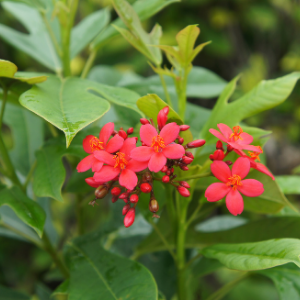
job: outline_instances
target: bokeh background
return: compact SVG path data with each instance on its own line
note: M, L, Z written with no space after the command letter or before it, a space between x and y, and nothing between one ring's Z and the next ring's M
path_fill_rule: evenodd
M300 1L294 0L183 0L166 8L144 24L149 31L158 22L163 28L162 44L175 45L175 34L189 24L199 24L201 31L198 43L212 41L195 60L193 64L210 69L227 81L242 73L235 96L248 92L261 80L276 78L295 71L300 71ZM246 124L274 132L265 147L268 166L275 175L282 175L300 172L300 139L300 84L297 84L289 99L276 108L247 119ZM0 237L0 284L14 287L21 282L25 291L36 279L44 276L45 267L49 265L50 259L46 253L28 244L11 239ZM146 59L122 38L120 35L103 47L96 60L96 64L109 65L121 70L130 70L144 76L154 75ZM271 283L264 277L244 281L225 299L257 299L277 299L277 292ZM21 71L48 71L30 57L0 40L0 58L14 62ZM77 20L82 20L86 15L109 5L110 0L90 0L81 1ZM223 282L227 281L228 274L219 273L218 282L215 277L207 277L198 298L202 299ZM0 22L23 32L27 32L23 26L0 7ZM79 75L88 55L87 50L72 61L72 74ZM194 103L210 109L214 106L216 99L188 99ZM164 252L157 260L157 273L159 277L159 264L162 260L165 265L171 265L171 258ZM71 206L56 206L57 217L69 215ZM75 221L67 217L69 224L56 224L58 232L62 233ZM58 274L45 274L49 280L48 287L55 286ZM160 276L171 276L174 271L171 267ZM46 286L39 285L40 291L47 290ZM168 294L166 285L164 293ZM28 265L32 266L29 273ZM118 17L113 12L113 18Z

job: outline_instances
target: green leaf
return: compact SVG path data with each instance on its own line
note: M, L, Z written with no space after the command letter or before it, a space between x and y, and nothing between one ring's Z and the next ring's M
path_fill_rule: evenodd
M145 21L170 4L175 2L179 2L179 0L142 0L140 1L136 1L132 6L141 21ZM103 44L118 34L118 31L112 26L105 28L105 30L99 34L91 44L91 48L96 50L100 48ZM112 24L124 28L125 24L120 19L116 19Z
M35 290L37 295L39 299L40 300L50 300L51 295L51 291L48 287L41 283L38 283Z
M295 176L284 175L286 176L277 176L275 177L278 184L280 188L284 194L300 194L300 176L293 175Z
M293 263L300 267L300 240L296 239L275 239L256 243L234 244L218 244L204 248L201 252L203 255L209 258L217 259L228 268L233 269L246 271L266 269L289 263Z
M0 206L5 205L9 206L24 223L31 227L37 232L40 237L42 236L45 220L45 213L43 209L35 202L27 197L18 187L13 187L9 189L5 189L0 191Z
M71 264L70 273L69 296L69 300L81 300L83 296L87 300L98 299L100 294L102 299L113 300L122 299L141 300L157 300L158 294L157 286L153 277L149 271L145 267L138 263L111 253L103 249L100 244L100 238L94 234L75 239L69 244L67 253Z
M17 18L25 27L29 32L29 34L20 32L12 29L0 23L0 37L14 47L24 52L51 70L58 72L60 72L62 67L60 59L57 54L43 21L41 16L37 10L21 3L7 2L6 1L1 3L5 10L6 10ZM47 16L49 22L57 39L59 32L59 25L57 19L50 20L51 16Z
M296 72L273 80L261 81L256 87L239 99L229 103L228 101L234 90L236 85L237 78L233 79L223 91L219 98L217 103L212 111L211 117L201 132L201 137L207 139L212 135L207 130L211 128L217 128L217 123L224 123L231 127L243 120L265 110L270 109L284 102L291 92L300 76L300 73Z
M71 38L71 47L70 45L71 58L75 57L78 54L95 38L97 34L98 34L106 27L109 22L110 18L109 9L103 9L89 15L84 19L77 25L72 29Z
M197 263L193 267L192 271L192 275L196 277L200 277L205 276L213 272L224 266L217 260L215 259L210 259L205 257L201 257Z
M0 300L31 300L31 298L30 296L14 290L7 288L3 286L0 286Z
M64 295L68 295L69 287L69 283L70 285L69 279L66 280L58 286L52 294L51 296L54 297L52 296Z

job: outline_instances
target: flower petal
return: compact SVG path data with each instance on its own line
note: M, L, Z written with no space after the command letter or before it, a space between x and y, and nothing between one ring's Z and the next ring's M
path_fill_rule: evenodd
M242 181L241 182L242 186L238 186L238 190L243 194L246 196L251 197L255 197L259 196L264 192L264 188L262 183L257 180L253 179L247 179Z
M89 135L85 137L83 141L83 147L84 151L90 154L94 151L91 148L90 142L93 137L94 139L94 136L93 135Z
M153 172L159 172L163 167L166 163L167 162L167 158L164 156L162 152L159 152L152 155L148 165L149 170Z
M124 140L122 137L117 134L115 136L111 138L108 142L105 150L110 153L113 153L120 149L123 146Z
M138 161L149 161L152 155L153 154L155 153L153 149L153 148L145 146L140 146L142 147L138 147L132 150L130 154L130 157Z
M92 167L93 164L96 160L94 156L94 154L92 154L88 156L81 160L77 166L77 171L80 172L84 172L88 170Z
M247 150L255 152L262 153L262 151L261 150L257 148L257 146L252 145L240 144L236 142L229 142L227 143L235 149L242 150Z
M236 216L239 214L241 214L244 208L244 204L243 199L240 193L236 190L231 189L227 195L226 200L226 205L230 213Z
M243 132L244 133L240 134L240 137L243 139L238 139L236 142L239 144L251 144L253 142L253 138L250 134Z
M241 179L245 178L248 174L250 170L250 162L248 158L240 157L235 161L235 162L232 167L232 174L235 175L235 174L241 177Z
M252 168L253 168L269 176L274 180L275 180L274 176L273 175L268 169L266 166L261 163L255 162L255 164L253 164Z
M93 178L96 180L94 181L102 182L106 182L111 180L115 178L120 172L120 168L115 168L111 166L103 166L101 170L99 172L95 172Z
M146 144L146 145L150 147L151 146L153 137L157 136L158 134L156 130L152 125L148 124L144 125L142 125L140 129L140 133L141 141Z
M90 178L86 178L85 181L87 184L94 188L100 187L99 186L103 183L99 182L95 181L96 180L92 177L88 177Z
M228 181L228 178L231 177L231 171L227 164L225 162L221 161L214 161L211 165L211 170L214 176L221 181L225 183L229 182Z
M131 151L136 148L136 142L137 142L135 137L132 138L127 138L124 142L123 146L121 147L120 152L124 153L125 155L125 159L129 162Z
M114 129L114 123L110 122L106 124L102 127L102 128L100 132L99 137L100 142L103 142L105 147L105 144L106 146L108 140L112 133Z
M184 147L182 145L176 144L170 144L163 148L162 152L167 158L172 159L178 159L182 157L184 155L185 151Z
M173 142L178 136L180 131L180 127L174 122L173 122L164 126L159 135L163 138L165 145L167 145Z
M213 202L221 200L221 199L227 195L231 188L225 184L224 183L216 182L218 183L214 183L209 186L208 187L205 192L205 197L206 197L208 201Z
M97 160L93 163L92 168L92 172L99 172L103 166L104 164L104 163L96 159Z
M119 180L120 185L125 187L126 188L130 190L133 190L137 184L138 180L137 176L133 171L128 169L124 169L123 171L122 169Z
M218 126L218 127L221 132L226 139L229 139L230 136L233 132L231 128L228 125L221 123L216 125Z
M115 158L114 160L113 155L104 150L97 150L94 152L94 156L100 161L111 166L114 166L115 164Z
M208 130L210 131L209 132L219 139L220 140L227 143L228 141L228 139L227 139L218 131L212 128Z
M126 168L131 170L135 172L139 172L147 168L148 166L148 161L143 161L143 162L132 159L128 162L128 163L126 167Z

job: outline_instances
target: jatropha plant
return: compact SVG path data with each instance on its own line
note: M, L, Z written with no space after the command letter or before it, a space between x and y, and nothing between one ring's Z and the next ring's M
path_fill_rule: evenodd
M267 295L277 287L281 299L299 299L300 265L299 204L293 194L299 193L300 175L274 176L266 166L266 156L263 149L272 132L247 125L247 118L280 104L288 98L300 76L298 72L262 82L239 98L234 94L239 76L228 82L205 68L193 66L194 59L209 42L195 45L201 29L191 24L177 33L175 46L161 45L162 29L157 23L149 34L140 23L176 0L138 0L132 6L125 0L111 0L119 18L110 23L109 9L98 10L74 26L79 1L45 1L4 1L0 4L23 24L30 34L19 33L1 23L0 38L39 62L53 73L18 72L15 63L0 59L0 239L0 245L5 245L8 238L14 239L20 250L27 243L24 252L28 269L23 277L16 272L18 261L10 247L0 247L0 299L115 300L169 300L222 299L236 299L231 291L242 280L247 287L242 294L258 291L253 298L260 294ZM124 50L108 42L120 33L119 42L124 38L146 58L155 74L147 79L132 72L122 72L112 66L92 66L98 54ZM219 97L211 110L187 101L188 97L209 99ZM71 67L83 58L78 57L85 47L89 55L79 77ZM170 67L163 65L163 53ZM264 277L275 282L272 288ZM118 60L124 56L119 51Z

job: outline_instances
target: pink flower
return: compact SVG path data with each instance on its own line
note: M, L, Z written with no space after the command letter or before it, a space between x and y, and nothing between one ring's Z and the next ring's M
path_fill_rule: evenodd
M211 133L219 139L224 142L230 145L232 148L240 150L244 149L246 150L257 151L257 150L256 146L250 145L248 144L251 144L253 140L252 136L244 132L240 126L234 126L233 128L233 132L230 127L225 124L221 123L217 125L221 133L218 131L214 129L209 129L210 134Z
M119 181L120 185L130 190L133 190L137 184L138 180L137 176L134 172L139 172L147 168L147 163L134 160L135 159L130 159L130 154L132 150L136 147L136 138L127 138L124 143L120 150L114 156L106 151L100 151L98 150L94 152L95 157L100 161L108 165L103 166L101 170L97 172L95 172L94 177L95 181L100 182L106 182L116 178L120 174Z
M147 146L143 146L133 149L131 153L131 157L137 161L143 162L147 162L149 170L155 172L159 172L166 164L167 158L172 159L179 159L184 155L185 151L184 147L178 144L173 143L178 136L180 128L175 122L165 125L159 135L153 126L149 124L141 126L140 133L141 141Z
M100 171L104 163L100 161L94 156L94 151L104 150L110 153L114 153L122 147L124 139L118 135L115 136L109 140L110 137L114 129L114 123L110 122L103 126L100 132L99 139L92 135L88 135L83 141L83 145L84 151L90 154L90 155L81 160L77 166L77 172L84 172L92 168L92 172Z
M226 196L226 205L230 213L236 216L237 215L242 213L244 206L243 199L240 193L246 196L251 197L256 197L260 195L264 192L263 184L258 181L254 179L241 180L246 177L249 172L250 168L250 162L247 158L239 157L233 165L231 170L225 162L221 161L214 161L211 165L211 170L215 177L221 181L221 182L211 184L205 191L205 196L209 202L214 202L220 200Z

